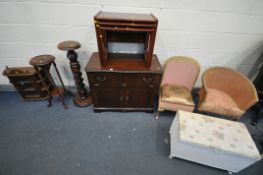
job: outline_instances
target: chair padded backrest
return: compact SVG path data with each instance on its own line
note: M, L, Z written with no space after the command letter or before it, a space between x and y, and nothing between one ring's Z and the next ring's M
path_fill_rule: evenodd
M192 58L184 56L175 56L170 58L166 61L164 68L163 78L162 79L161 86L165 84L174 84L183 86L189 89L191 91L197 78L200 70L200 67L198 62Z
M254 86L250 80L245 76L237 71L229 68L223 67L214 67L206 70L203 74L202 79L203 85L207 88L211 88L220 90L226 93L232 97L232 98L237 104L241 109L245 110L253 104L258 100L257 94Z

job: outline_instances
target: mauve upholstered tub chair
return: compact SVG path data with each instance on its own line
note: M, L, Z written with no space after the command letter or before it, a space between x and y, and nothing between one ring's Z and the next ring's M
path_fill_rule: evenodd
M199 92L199 100L198 111L204 111L223 115L231 117L234 120L238 120L246 111L249 108L253 105L258 101L258 96L255 88L251 81L247 77L235 70L229 68L221 67L213 67L208 69L203 73L202 78L202 87Z
M158 119L161 111L168 110L173 111L182 110L192 112L194 109L194 103L193 98L191 92L194 85L198 77L200 69L199 63L194 59L189 57L183 56L175 56L170 58L165 62L163 75L160 87L160 91L158 103L158 108L155 119Z

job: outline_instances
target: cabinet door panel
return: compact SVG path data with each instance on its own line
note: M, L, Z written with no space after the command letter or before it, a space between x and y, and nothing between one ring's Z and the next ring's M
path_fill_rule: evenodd
M122 107L124 98L123 95L122 91L120 88L110 87L100 88L100 87L98 88L93 88L92 90L94 101L94 107L102 107L108 108L113 107Z
M154 101L155 93L154 89L150 88L143 88L137 87L139 88L127 88L125 91L125 96L124 101L125 99L125 106L129 108L153 108L154 106Z

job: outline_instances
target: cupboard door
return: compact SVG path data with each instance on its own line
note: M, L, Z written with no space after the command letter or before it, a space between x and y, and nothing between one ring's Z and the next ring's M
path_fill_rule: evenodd
M121 89L117 87L98 87L92 89L94 103L94 107L105 108L115 108L122 107L123 105L124 95L123 97L122 89Z
M130 108L153 108L154 106L154 102L155 92L153 89L149 88L144 88L138 87L136 88L126 88L125 91L125 96L124 100L125 104L125 107Z

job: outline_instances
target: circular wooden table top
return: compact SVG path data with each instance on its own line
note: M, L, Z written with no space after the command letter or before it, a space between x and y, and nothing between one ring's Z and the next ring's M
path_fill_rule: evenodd
M50 55L39 55L37 56L32 58L29 62L31 65L36 66L44 66L49 64L53 62L54 62L55 58L54 56Z
M71 40L67 40L69 41L64 41L60 43L59 43L57 47L58 47L58 49L66 51L73 50L77 49L81 47L81 44L79 42Z

